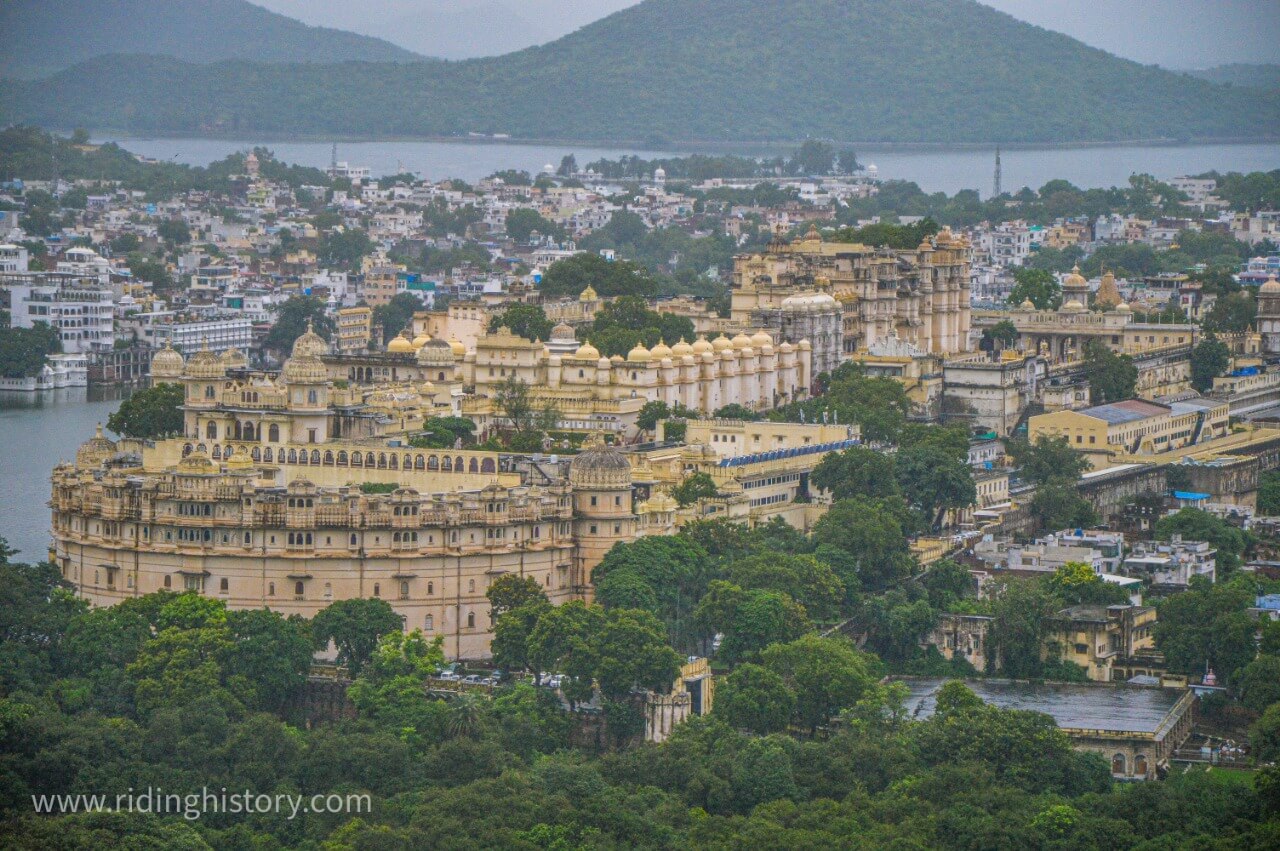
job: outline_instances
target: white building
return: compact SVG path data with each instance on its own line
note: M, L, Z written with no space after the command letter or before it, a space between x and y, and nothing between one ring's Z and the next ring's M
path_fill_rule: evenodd
M1188 196L1188 200L1191 204L1200 205L1217 189L1217 181L1212 178L1197 178L1186 176L1181 176L1170 179L1169 184Z
M64 353L77 354L95 351L109 351L114 347L115 337L114 329L115 299L113 291L95 279L56 272L17 274L0 278L0 285L6 285L10 291L11 327L29 328L39 321L58 329Z
M1216 551L1207 542L1185 541L1175 534L1170 541L1137 542L1124 561L1121 570L1124 575L1149 580L1152 585L1185 590L1193 576L1205 576L1211 581L1216 581Z
M158 324L154 326L154 343L159 348L171 341L173 348L187 355L197 352L207 345L208 349L216 353L230 349L249 350L253 339L252 323L246 316L231 317L176 323Z
M29 255L27 249L21 246L12 244L2 244L0 248L0 272L11 273L26 273L29 268Z

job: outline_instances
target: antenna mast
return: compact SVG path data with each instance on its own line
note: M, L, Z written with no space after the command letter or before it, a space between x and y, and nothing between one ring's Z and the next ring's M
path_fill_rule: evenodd
M995 153L995 165L993 187L993 198L998 197L1002 194L1002 172L1000 148L997 145Z

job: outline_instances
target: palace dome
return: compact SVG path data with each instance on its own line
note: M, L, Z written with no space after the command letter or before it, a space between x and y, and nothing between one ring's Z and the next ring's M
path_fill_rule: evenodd
M659 343L649 352L652 359L659 360L670 358L673 356L673 350L665 344L665 341L660 339Z
M682 337L673 348L672 346L672 356L681 357L688 355L692 355L694 351L692 346L685 341Z
M1085 306L1079 301L1074 299L1067 302L1062 306L1062 311L1070 313L1082 312L1086 310Z
M455 337L451 337L448 344L454 356L457 357L464 356L466 352L464 344Z
M597 439L584 451L571 460L569 472L570 483L576 488L605 487L626 487L630 485L631 475L631 465L625 456L616 448Z
M597 292L591 285L587 285L581 293L579 297L579 302L590 302L600 300Z
M731 349L733 345L732 341L723 334L711 341L712 348L715 352L719 352Z
M1128 303L1123 301L1115 307L1115 312L1127 314L1132 313L1132 309Z
M454 358L453 351L447 342L437 339L432 339L417 350L416 360L419 364L452 365Z
M189 376L197 378L219 378L225 376L225 369L220 359L208 347L207 337L202 344L202 348L186 363L186 371Z
M165 347L156 352L151 361L151 376L153 380L180 378L185 366L185 362L181 354L172 348L171 341L167 339Z
M415 350L412 342L403 331L399 336L395 337L388 345L386 351L389 353L395 353L399 354L406 353L413 353Z
M650 351L644 347L642 343L638 343L627 355L627 362L634 363L645 363L649 362L651 355Z
M573 327L565 323L560 323L553 327L550 337L551 341L570 341L576 339L576 334Z
M285 362L282 372L286 384L319 384L327 381L327 371L322 362L317 358L304 356L291 358Z
M248 367L248 358L243 352L236 348L231 348L223 352L220 359L223 365L229 369L238 369Z
M596 360L600 358L600 353L598 349L586 341L578 348L574 355L575 358L582 359Z
M760 348L767 346L771 346L773 343L772 337L764 331L760 330L755 333L750 339L753 346Z
M291 357L309 356L318 357L328 353L329 349L327 342L314 331L310 318L307 324L307 330L295 340L291 352Z
M1280 295L1280 282L1273 273L1266 282L1259 288L1259 294L1266 295Z
M1083 288L1087 287L1087 280L1081 275L1079 267L1077 263L1073 268L1070 274L1065 277L1062 283L1063 288Z
M706 340L705 336L701 336L691 345L691 353L699 355L712 352L714 347L710 342Z
M744 333L740 333L731 339L731 344L735 350L748 349L752 344L751 338Z
M423 332L414 338L411 343L413 348L416 350L420 349L426 345L431 341L431 337Z
M1027 297L1019 306L1020 310L1032 311L1036 310L1034 303Z

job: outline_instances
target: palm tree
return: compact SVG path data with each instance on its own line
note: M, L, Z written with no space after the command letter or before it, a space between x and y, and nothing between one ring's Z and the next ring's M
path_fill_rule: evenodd
M446 732L452 738L470 737L476 734L482 726L484 711L480 700L474 694L461 694L452 703L446 725Z

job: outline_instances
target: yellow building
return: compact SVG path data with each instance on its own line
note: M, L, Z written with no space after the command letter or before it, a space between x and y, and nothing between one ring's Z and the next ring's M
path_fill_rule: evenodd
M1092 605L1079 605L1062 610L1050 620L1042 648L1042 657L1076 664L1086 670L1088 679L1099 682L1115 681L1114 668L1135 657L1155 650L1154 636L1157 614L1155 607L1124 605L1104 606Z
M336 321L338 350L342 353L357 353L367 351L372 333L372 308L366 306L360 307L345 308L338 311Z
M1154 456L1226 436L1229 431L1229 406L1227 402L1196 398L1172 403L1167 405L1136 399L1101 405L1077 411L1062 411L1031 417L1028 424L1028 437L1033 443L1042 436L1063 436L1073 448L1087 456L1094 469L1111 466L1114 456Z

